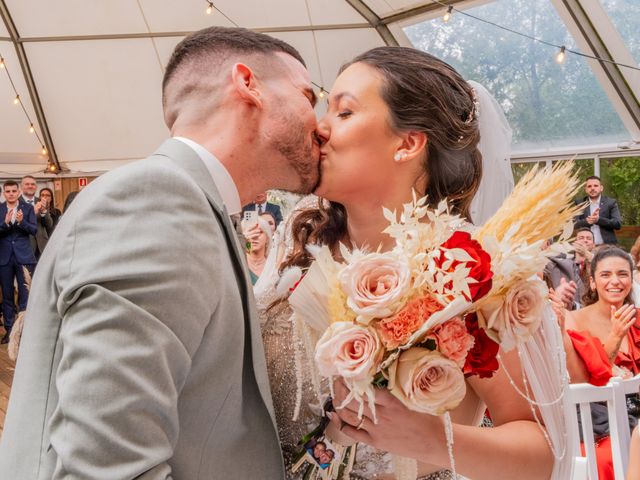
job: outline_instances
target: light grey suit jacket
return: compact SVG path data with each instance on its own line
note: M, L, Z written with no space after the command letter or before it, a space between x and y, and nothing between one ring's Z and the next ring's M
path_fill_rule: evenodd
M0 477L13 480L42 479L185 479L280 479L284 477L277 431L275 426L259 326L241 248L212 178L195 152L179 140L167 140L154 155L106 174L84 189L59 224L40 261L34 278L0 452Z

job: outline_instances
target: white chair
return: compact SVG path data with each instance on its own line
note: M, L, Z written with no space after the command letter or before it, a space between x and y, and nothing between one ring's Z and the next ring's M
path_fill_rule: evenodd
M572 446L572 451L575 458L574 465L573 480L598 480L594 441L590 402L606 402L609 420L611 444L614 473L616 480L624 480L628 461L628 453L630 438L625 394L636 393L640 390L640 374L632 379L624 380L615 376L606 386L598 387L588 384L570 384L565 396L565 403L567 427L573 431L576 444ZM586 457L586 475L579 442L579 428L576 411L576 405L580 406L581 427Z

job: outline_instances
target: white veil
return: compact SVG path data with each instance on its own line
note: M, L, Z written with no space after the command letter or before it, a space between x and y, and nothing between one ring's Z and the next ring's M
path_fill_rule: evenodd
M574 453L571 449L575 442L565 420L564 395L568 382L568 374L566 368L566 358L563 346L562 337L557 321L550 307L544 309L542 326L530 340L518 346L520 357L528 386L530 390L527 395L535 402L540 419L545 426L545 434L555 458L552 480L565 480L571 477ZM482 225L495 213L514 188L514 182L510 160L510 148L512 137L512 131L500 105L484 87L476 82L468 82L474 88L478 102L480 138L479 149L482 155L483 173L480 185L471 205L471 216L475 225Z
M475 225L482 225L496 212L513 189L514 183L510 160L510 149L512 137L512 131L500 106L493 96L483 86L476 82L471 81L467 82L474 88L479 105L479 119L480 139L478 147L482 155L483 173L479 188L471 204L471 217Z

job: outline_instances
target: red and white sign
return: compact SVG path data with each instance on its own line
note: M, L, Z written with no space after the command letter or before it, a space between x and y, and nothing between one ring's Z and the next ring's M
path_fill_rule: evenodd
M78 180L78 186L81 188L87 186L87 178L85 177L79 177Z
M57 179L59 180L54 180L54 190L58 191L62 190L62 184L61 180Z

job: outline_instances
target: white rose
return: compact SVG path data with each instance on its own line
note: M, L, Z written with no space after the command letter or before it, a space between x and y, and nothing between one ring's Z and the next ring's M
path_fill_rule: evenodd
M479 312L479 319L483 327L489 329L487 333L495 332L502 347L505 351L511 350L518 342L525 342L537 331L541 323L544 303L548 290L544 283L538 278L519 282L509 289L503 299L497 297L486 303Z
M371 380L378 368L383 353L380 340L377 335L372 329L348 322L334 322L325 332L316 345L315 360L321 375L327 377L340 376L355 382L363 380Z
M397 361L393 363L389 369L389 391L411 410L435 415L439 415L451 410L458 406L466 395L466 385L464 375L458 365L438 352L419 347L413 347L400 355Z
M341 286L347 297L347 304L356 314L369 320L373 318L384 318L396 313L402 305L401 301L409 289L410 285L411 273L408 263L389 253L373 253L362 257L346 267L340 274L339 279Z

